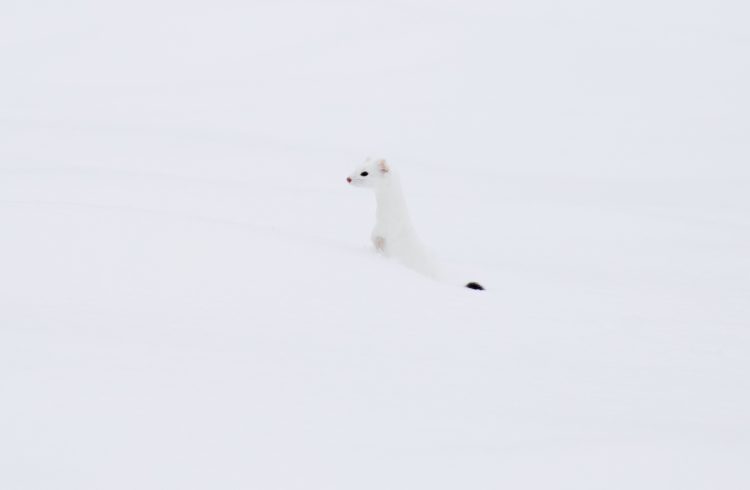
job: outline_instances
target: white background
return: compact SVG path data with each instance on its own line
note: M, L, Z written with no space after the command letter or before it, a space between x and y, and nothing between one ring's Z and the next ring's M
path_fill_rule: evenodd
M66 2L4 0L0 6L0 477L1 489L392 489L743 489L750 488L750 11L742 1L422 1ZM371 194L348 188L344 178L367 157L385 157L399 170L419 233L445 263L489 288L484 294L431 281L375 255L368 245L374 205Z

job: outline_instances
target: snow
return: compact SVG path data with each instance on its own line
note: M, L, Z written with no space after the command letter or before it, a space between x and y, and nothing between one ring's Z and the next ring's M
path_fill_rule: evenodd
M750 488L750 146L747 5L739 2L553 2L405 1L97 2L8 2L0 20L0 343L0 488L5 489L536 489L743 489ZM398 168L419 235L448 264L489 288L484 293L430 280L373 253L369 238L374 218L373 195L348 188L344 178L367 157L378 154Z

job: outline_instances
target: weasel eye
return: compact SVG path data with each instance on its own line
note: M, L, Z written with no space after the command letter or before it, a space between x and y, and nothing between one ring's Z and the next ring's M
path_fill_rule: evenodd
M368 172L364 171L366 172L362 172L360 175L363 177L365 177L369 175Z

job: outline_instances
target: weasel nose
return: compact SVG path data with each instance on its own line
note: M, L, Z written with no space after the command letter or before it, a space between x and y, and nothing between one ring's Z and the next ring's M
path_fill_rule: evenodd
M350 183L352 182L352 179L349 177L347 177L347 182Z

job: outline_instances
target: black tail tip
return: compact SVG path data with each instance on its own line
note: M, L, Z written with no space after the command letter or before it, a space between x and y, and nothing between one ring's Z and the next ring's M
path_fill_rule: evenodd
M485 290L484 287L479 284L475 282L471 282L466 285L467 288L477 290Z

